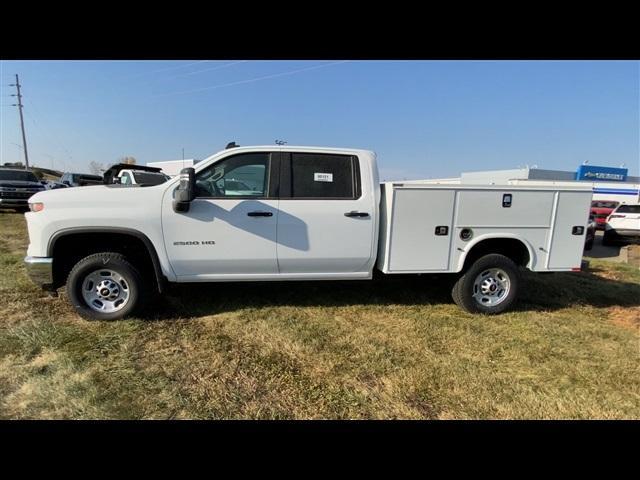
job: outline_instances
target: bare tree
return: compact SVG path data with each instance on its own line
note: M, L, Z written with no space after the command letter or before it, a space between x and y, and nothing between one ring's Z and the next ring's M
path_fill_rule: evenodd
M104 172L105 168L103 164L95 161L91 161L89 164L89 168L90 172L91 173L95 175L100 175Z
M134 165L136 164L136 160L135 157L129 156L124 156L119 159L119 163Z

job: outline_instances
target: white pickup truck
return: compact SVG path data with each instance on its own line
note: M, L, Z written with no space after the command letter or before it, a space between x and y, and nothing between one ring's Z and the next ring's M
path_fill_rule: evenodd
M27 220L30 242L25 260L31 278L50 292L66 285L67 296L80 315L88 319L115 320L135 313L151 296L163 292L168 282L189 282L372 279L374 267L386 274L452 273L458 276L452 295L455 302L469 312L500 313L512 305L519 289L519 267L537 272L580 271L592 192L590 188L438 184L405 181L379 184L375 153L365 150L285 146L229 147L162 184L138 188L115 185L45 191L32 196Z

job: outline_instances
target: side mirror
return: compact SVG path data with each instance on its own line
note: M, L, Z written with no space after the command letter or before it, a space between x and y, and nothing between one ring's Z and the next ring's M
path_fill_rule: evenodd
M112 179L112 183L115 184L120 184L122 183L121 179L122 181L121 177L115 177Z
M70 182L68 180L64 180L62 183L68 186L70 186Z
M173 207L174 211L180 213L189 211L190 203L195 197L195 171L193 167L181 169L180 176L180 180L178 188L175 190L174 195Z

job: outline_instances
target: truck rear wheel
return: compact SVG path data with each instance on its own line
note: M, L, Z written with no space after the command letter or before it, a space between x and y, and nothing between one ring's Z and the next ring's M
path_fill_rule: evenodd
M452 291L452 296L455 303L468 312L473 313L496 314L503 312L512 306L517 296L519 278L517 265L509 258L499 254L489 254L478 259L471 266L456 282Z
M588 251L592 250L594 241L594 239L593 238L585 242L584 250L586 251Z
M117 320L128 316L140 309L146 296L142 275L123 255L110 252L104 252L87 256L78 262L71 271L67 280L67 294L72 304L79 315L88 320Z

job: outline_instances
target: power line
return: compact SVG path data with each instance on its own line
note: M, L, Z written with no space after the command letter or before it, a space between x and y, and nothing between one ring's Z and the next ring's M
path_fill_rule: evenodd
M139 77L152 74L179 69L198 64L203 63L209 62L209 60L200 60L202 61L198 61L185 64L181 65L174 66L161 69L154 70L152 71L144 72L132 75L132 77Z
M217 70L229 67L238 64L248 62L245 60L241 61L236 61L210 68L195 71L183 74L177 75L172 77L168 77L168 79L170 79L188 76L199 74L204 72Z
M259 77L251 79L244 80L223 84L215 85L207 87L185 91L173 92L165 94L156 95L156 97L160 97L193 93L210 90L243 84L250 83L273 78L291 75L303 72L348 62L348 60L343 61L338 61L289 71Z
M37 121L36 122L35 116L27 111L25 111L27 115L33 124L49 141L53 141L54 138L61 150L59 151L64 151L69 160L73 161L73 157L71 153L65 146L61 141L58 136L52 135L50 133L45 127L44 125ZM35 111L36 109L34 104L30 103L31 110Z

